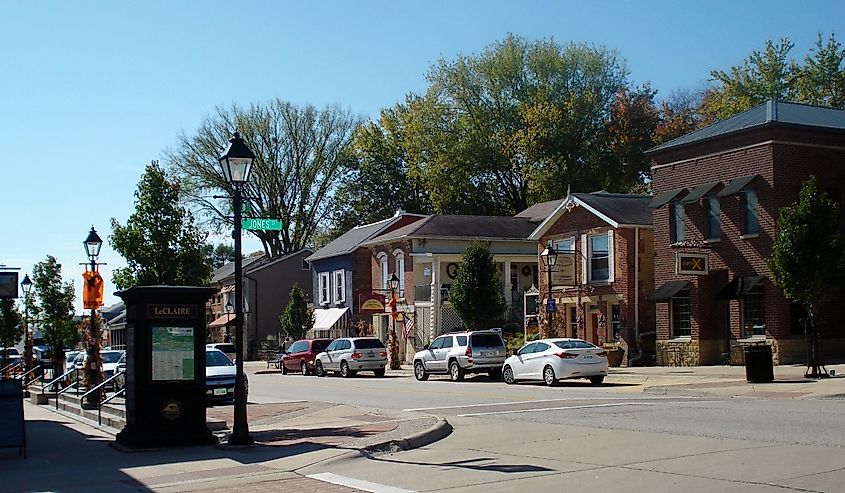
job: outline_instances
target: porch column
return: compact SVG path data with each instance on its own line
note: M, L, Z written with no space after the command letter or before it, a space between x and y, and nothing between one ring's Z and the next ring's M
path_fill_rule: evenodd
M513 297L512 290L511 277L512 261L504 261L503 264L503 286L504 294L506 302L506 309L510 311L513 307Z
M429 325L429 341L433 340L437 331L440 308L440 301L441 297L440 290L440 258L433 258L431 266L431 290L430 297L431 305Z

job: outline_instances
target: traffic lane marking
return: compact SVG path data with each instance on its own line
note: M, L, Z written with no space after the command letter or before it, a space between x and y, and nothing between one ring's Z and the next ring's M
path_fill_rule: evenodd
M373 493L415 493L414 491L381 484L340 475L332 473L319 473L315 474L307 475L308 478L361 490Z
M508 414L535 412L540 412L564 410L584 409L589 408L601 408L627 406L651 406L655 403L643 402L624 402L620 403L612 403L572 406L567 406L543 408L534 408L513 410L501 411L494 411L475 413L459 414L458 417L471 417Z
M549 402L588 401L623 400L630 401L634 400L641 401L656 401L669 402L675 400L702 400L702 398L694 396L676 396L666 397L658 396L650 397L632 398L627 396L625 397L576 397L549 399L537 399L521 401L514 401L447 406L418 408L403 409L404 412L415 412L445 410L467 408L504 406L511 405L533 404Z

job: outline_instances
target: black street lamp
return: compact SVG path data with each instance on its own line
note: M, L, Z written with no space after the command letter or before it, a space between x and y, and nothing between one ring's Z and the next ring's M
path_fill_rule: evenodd
M395 272L394 272L388 280L388 284L391 294L390 307L391 305L391 313L390 332L388 337L390 349L390 368L393 370L399 369L399 344L395 329L397 309L396 303L396 294L399 289L400 281Z
M84 370L89 388L102 382L101 368L99 364L99 358L101 338L98 332L97 309L97 304L95 298L89 299L91 311L88 328L89 336L88 359ZM89 271L92 276L97 272L97 261L103 242L92 225L91 229L83 243L87 255L89 259ZM87 283L95 283L99 281L96 277L90 277L85 277ZM99 393L95 393L92 397L96 402L99 402ZM93 296L93 292L89 290L89 297ZM85 285L82 289L86 290Z
M547 310L549 325L549 334L546 335L550 337L554 327L553 322L555 307L552 301L552 270L556 263L558 254L553 247L550 240L540 256L543 262L546 267L548 276L548 295L546 311Z
M255 155L246 145L239 132L235 132L226 151L218 159L225 179L231 185L233 194L235 266L235 344L237 348L234 417L233 431L228 440L229 445L248 445L255 442L249 433L246 404L246 388L243 367L243 360L245 347L243 334L242 251L241 239L242 231L242 187L248 182Z
M24 278L21 282L21 287L24 294L24 329L25 333L24 358L25 367L27 372L33 369L33 341L32 334L28 326L29 295L33 284L27 273Z

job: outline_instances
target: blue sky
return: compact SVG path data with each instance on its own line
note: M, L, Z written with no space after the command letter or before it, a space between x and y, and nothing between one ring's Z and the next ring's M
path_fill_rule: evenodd
M634 83L650 82L662 97L677 89L696 89L706 84L711 68L728 69L770 40L788 36L796 45L792 54L801 58L814 43L817 33L845 35L845 5L840 1L645 1L357 1L284 2L280 1L161 1L127 2L61 1L8 1L0 5L0 59L4 70L0 80L0 143L5 152L0 192L1 263L31 272L33 264L52 254L62 263L65 279L74 281L79 296L84 255L82 243L92 223L106 239L112 216L124 223L133 210L133 193L145 165L174 143L179 132L191 133L217 105L243 104L278 97L300 104L339 104L365 116L376 117L379 110L425 88L425 72L438 58L479 52L510 32L531 39L552 38L559 42L584 42L616 49L627 62ZM101 256L106 283L106 304L116 301L110 269L124 264L106 243ZM248 248L257 248L258 242L244 241Z

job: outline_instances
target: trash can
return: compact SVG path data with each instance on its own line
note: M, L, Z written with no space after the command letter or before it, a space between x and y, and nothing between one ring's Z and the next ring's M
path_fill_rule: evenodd
M770 345L755 345L753 346L748 346L744 348L744 354L747 382L752 383L768 383L774 381L773 369L772 350Z

